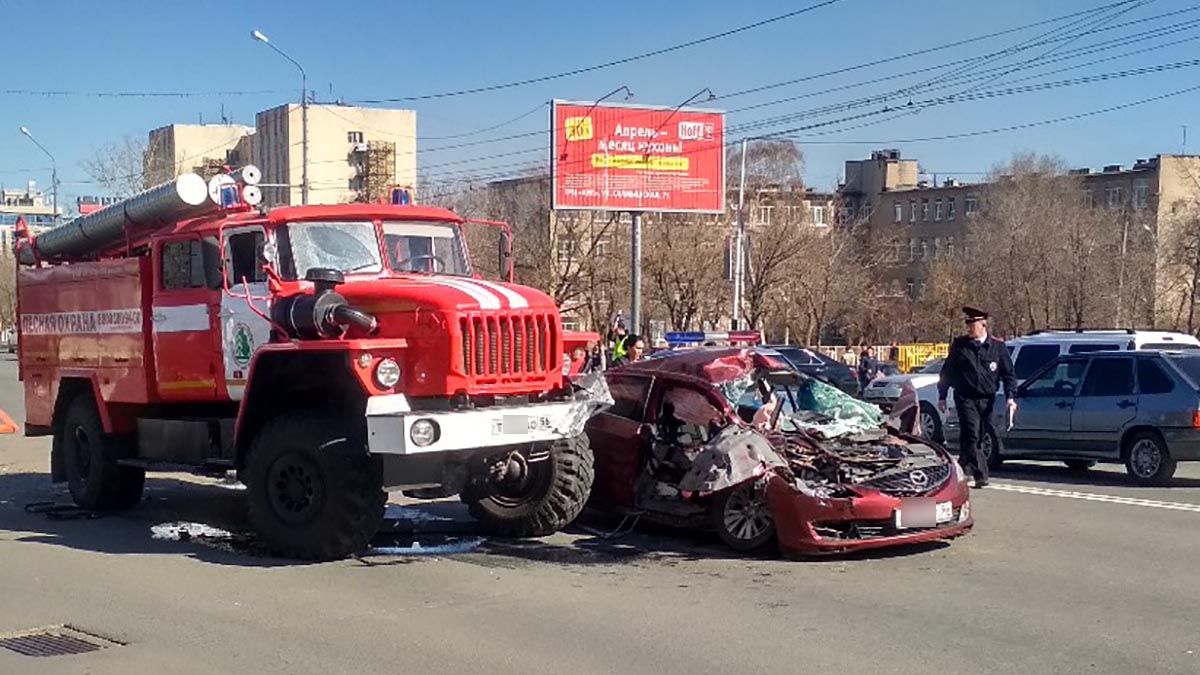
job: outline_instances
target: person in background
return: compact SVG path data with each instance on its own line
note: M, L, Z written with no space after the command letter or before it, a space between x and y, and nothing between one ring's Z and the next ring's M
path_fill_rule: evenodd
M988 485L988 458L981 446L982 437L990 433L993 440L998 439L991 420L996 393L1002 383L1010 416L1017 409L1014 397L1016 382L1013 366L1005 344L988 334L987 325L989 315L983 311L969 306L961 308L965 315L966 334L953 340L941 371L938 387L938 409L944 416L947 407L946 400L949 389L954 388L954 399L961 427L959 459L963 469L974 476L976 489Z
M860 389L860 393L865 390L873 379L879 375L879 364L876 358L874 347L869 346L861 353L857 372Z
M609 336L609 341L612 345L610 362L615 363L625 357L629 337L624 320L618 317Z
M622 357L615 359L612 364L614 368L619 367L644 360L646 353L646 347L644 339L637 335L631 334L627 336L625 343L626 347L625 353Z

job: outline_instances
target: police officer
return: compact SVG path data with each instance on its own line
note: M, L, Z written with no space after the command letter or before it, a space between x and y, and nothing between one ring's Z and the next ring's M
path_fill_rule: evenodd
M988 313L972 307L962 307L966 324L966 335L956 338L952 343L940 373L938 389L939 397L938 410L945 414L947 391L952 388L961 430L959 460L965 471L973 473L976 489L988 484L987 458L980 449L983 432L990 432L998 444L998 439L991 421L994 401L999 384L1003 383L1009 415L1017 409L1014 395L1016 384L1012 363L1004 343L989 336L987 330Z

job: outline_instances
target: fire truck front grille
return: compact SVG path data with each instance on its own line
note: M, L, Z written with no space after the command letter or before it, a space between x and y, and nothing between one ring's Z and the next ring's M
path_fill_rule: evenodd
M458 325L462 336L462 369L479 384L490 384L542 380L548 374L561 368L561 355L553 353L558 340L557 325L554 315L538 314L523 314L506 316L463 317Z

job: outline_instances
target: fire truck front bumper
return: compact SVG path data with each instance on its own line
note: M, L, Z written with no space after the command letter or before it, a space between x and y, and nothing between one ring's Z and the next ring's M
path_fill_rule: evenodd
M517 446L552 441L581 434L579 402L571 401L453 411L412 411L402 394L369 397L366 413L369 451L374 454L391 455L411 455L479 450L494 447Z

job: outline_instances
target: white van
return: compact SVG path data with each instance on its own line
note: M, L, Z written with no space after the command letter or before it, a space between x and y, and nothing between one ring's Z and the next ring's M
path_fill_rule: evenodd
M1130 350L1179 350L1200 349L1200 339L1184 333L1130 330L1090 330L1068 331L1056 330L1038 331L1006 342L1014 367L1015 378L1020 382L1026 379L1047 363L1061 354L1072 354L1099 351Z

